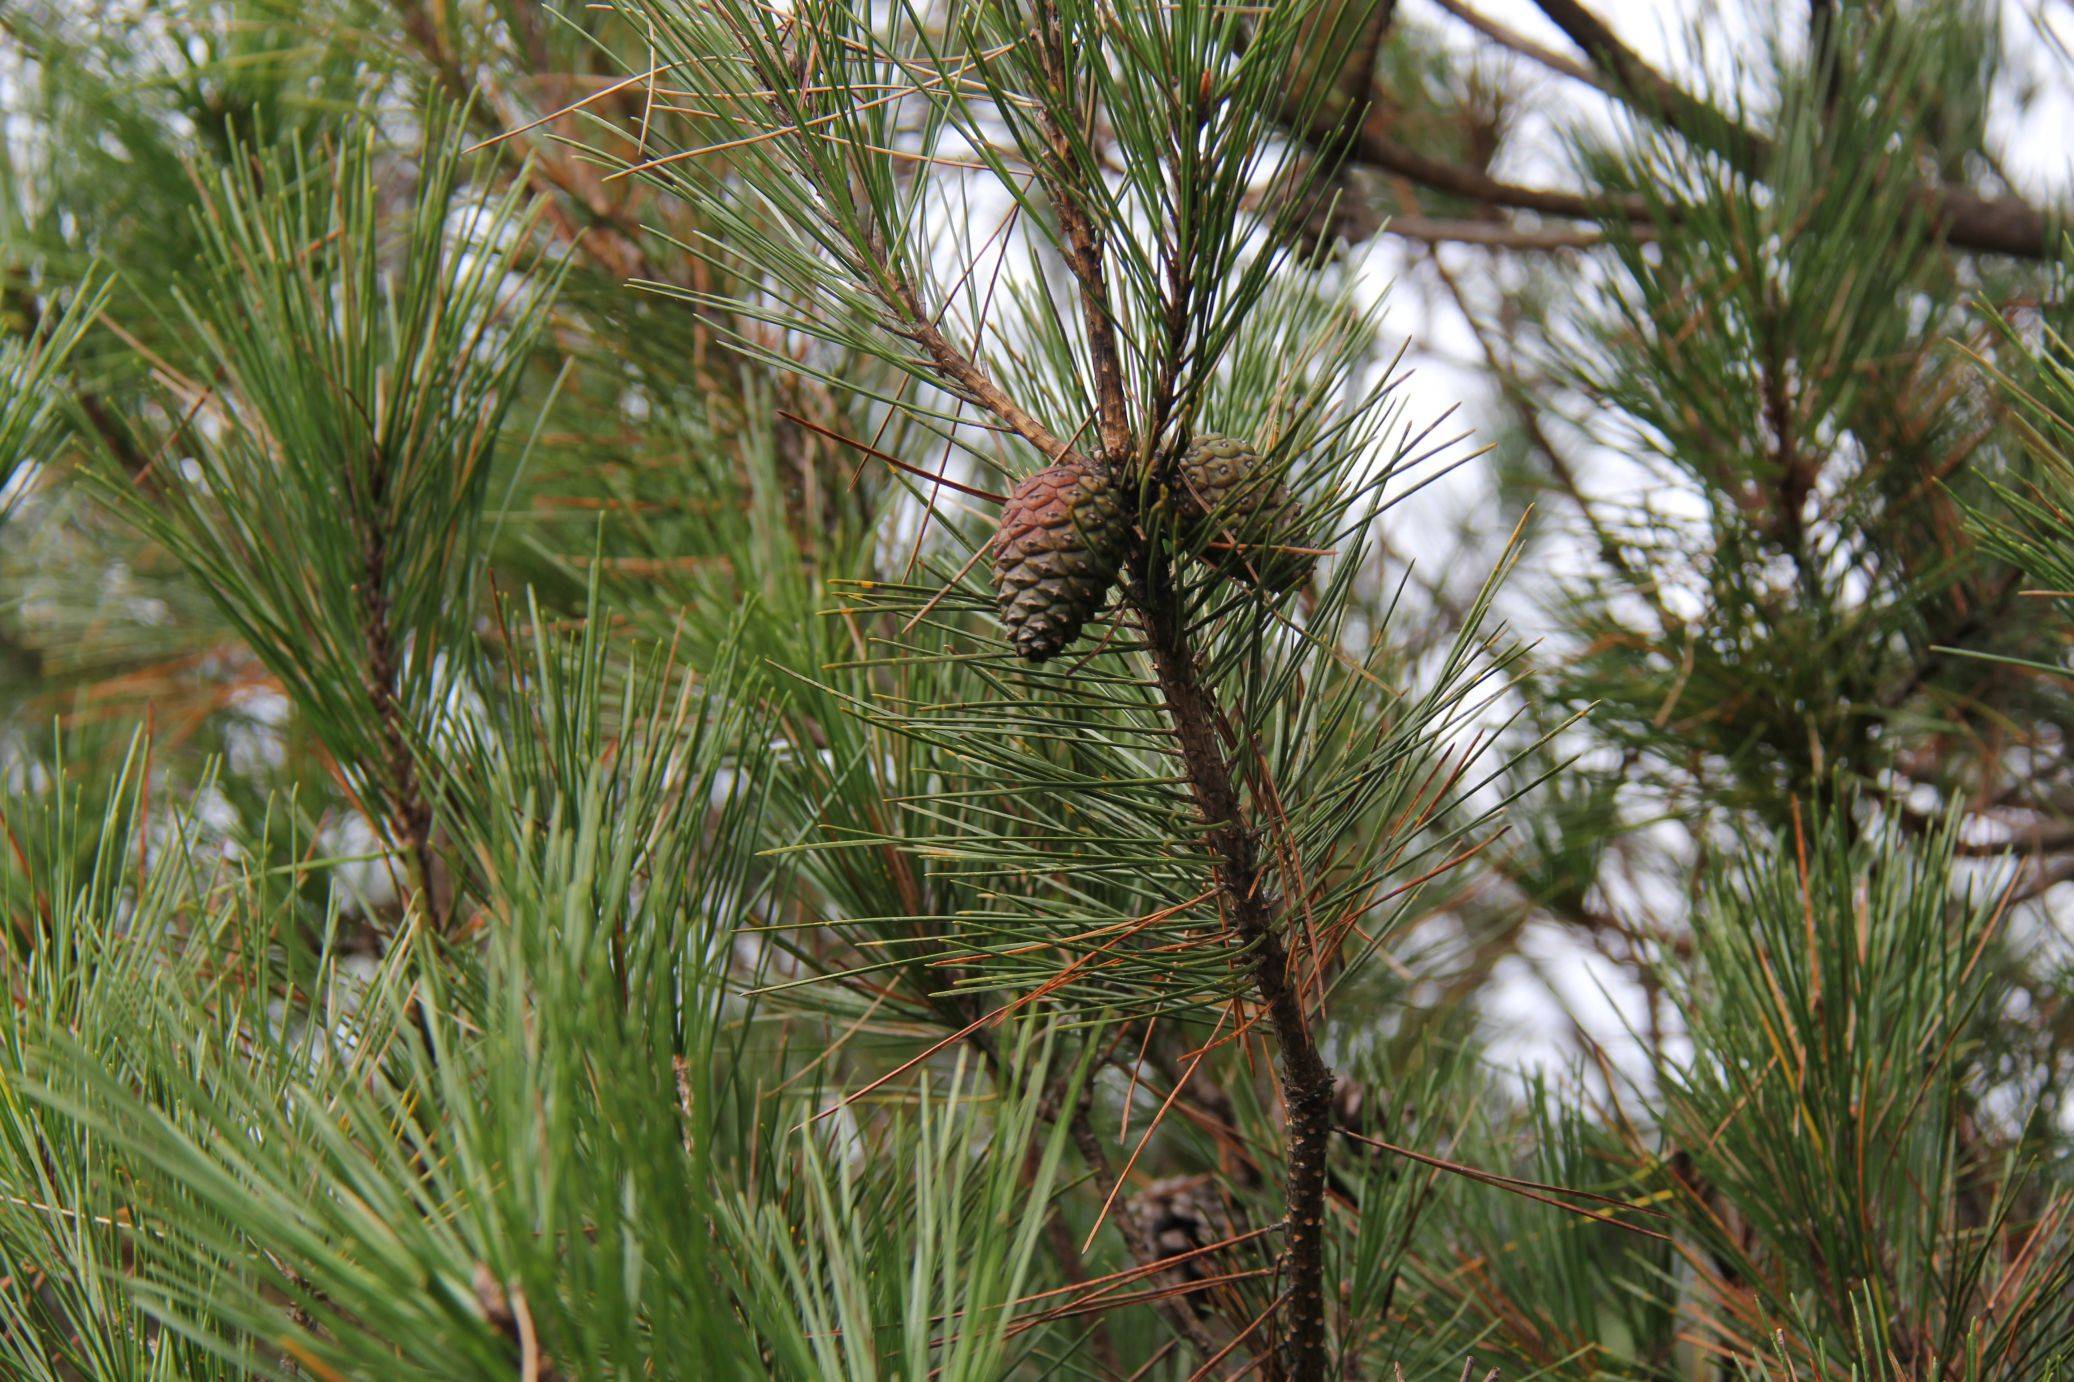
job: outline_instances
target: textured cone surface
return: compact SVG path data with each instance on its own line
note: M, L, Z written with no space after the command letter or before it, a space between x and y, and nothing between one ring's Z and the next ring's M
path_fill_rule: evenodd
M1070 644L1105 600L1119 565L1128 528L1115 492L1104 474L1077 464L1061 462L1019 484L1003 506L995 550L993 580L999 613L1018 653L1031 661L1045 661Z
M1157 1180L1126 1200L1126 1209L1161 1259L1177 1257L1234 1237L1233 1219L1208 1175L1193 1175ZM1160 1287L1171 1290L1181 1289L1232 1269L1219 1261L1219 1253L1210 1252L1178 1262L1158 1273L1154 1279ZM1188 1300L1198 1315L1209 1315L1208 1302L1191 1294Z
M1285 486L1267 476L1265 462L1247 443L1233 438L1205 434L1194 438L1177 462L1175 510L1191 540L1238 545L1205 549L1202 557L1235 578L1276 591L1292 589L1308 580L1316 559L1308 554L1275 550L1276 546L1310 546L1300 531L1301 508Z

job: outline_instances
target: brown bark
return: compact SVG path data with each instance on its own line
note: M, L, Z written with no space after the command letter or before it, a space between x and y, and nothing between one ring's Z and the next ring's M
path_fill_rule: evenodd
M1141 551L1132 561L1129 589L1141 621L1163 699L1176 728L1191 792L1206 822L1215 872L1257 995L1280 1050L1287 1137L1285 1187L1288 1282L1282 1334L1283 1361L1289 1377L1305 1382L1324 1378L1330 1369L1325 1315L1323 1215L1334 1078L1318 1050L1281 931L1281 908L1265 879L1219 732L1219 713L1203 680L1175 603L1151 560Z
M387 592L389 534L386 515L389 472L387 459L378 453L371 459L366 494L356 496L361 509L356 516L362 535L362 568L357 593L364 645L363 687L379 727L384 757L376 766L389 817L385 825L394 845L404 853L409 886L431 933L442 936L446 926L434 894L435 861L432 845L432 812L417 775L405 708L400 699L401 639L393 626Z

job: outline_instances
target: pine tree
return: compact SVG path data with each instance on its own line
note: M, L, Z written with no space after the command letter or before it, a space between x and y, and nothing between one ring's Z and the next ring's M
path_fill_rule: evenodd
M2047 1378L2074 1369L2068 914L2074 860L2074 383L2064 211L2005 164L2043 33L1980 2L1754 4L1734 64L1651 60L1590 5L1540 0L1519 32L1470 3L614 0L557 12L519 0L153 0L85 7L22 0L0 24L0 967L0 1372L10 1377ZM1453 338L1474 350L1455 420L1411 367ZM1526 1069L1506 1018L1535 995L1569 1030Z

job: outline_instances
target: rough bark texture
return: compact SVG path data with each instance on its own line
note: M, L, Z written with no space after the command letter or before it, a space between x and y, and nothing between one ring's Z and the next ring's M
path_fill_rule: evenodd
M433 890L432 813L416 773L403 706L398 695L401 660L400 639L392 625L387 590L389 532L385 524L389 470L386 458L377 454L370 463L369 484L360 513L362 571L357 591L365 647L364 690L380 727L384 758L379 765L389 813L388 826L393 842L404 854L409 884L430 930L438 934L445 928Z
M1281 1346L1288 1377L1304 1382L1329 1375L1325 1313L1323 1211L1334 1079L1318 1050L1280 931L1280 904L1267 889L1220 734L1218 712L1204 683L1173 601L1153 563L1141 552L1132 563L1131 593L1141 617L1160 690L1175 726L1193 796L1208 825L1207 837L1224 903L1246 956L1250 976L1278 1046L1287 1138L1285 1179L1287 1283Z

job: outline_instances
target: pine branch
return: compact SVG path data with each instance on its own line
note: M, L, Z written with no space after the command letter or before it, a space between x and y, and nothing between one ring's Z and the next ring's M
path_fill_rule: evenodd
M971 355L952 341L924 308L915 286L895 267L883 244L877 245L884 271L874 286L880 299L903 319L898 333L922 347L940 375L959 393L988 410L1053 462L1085 458L1002 389Z
M1124 390L1122 360L1106 283L1106 270L1101 235L1081 201L1082 194L1066 174L1073 158L1072 144L1057 120L1052 103L1046 103L1037 110L1038 125L1049 146L1049 158L1041 172L1061 227L1067 264L1081 285L1080 300L1095 383L1098 429L1105 460L1113 466L1129 453L1131 428ZM1052 100L1062 105L1071 101L1070 68L1056 5L1045 5L1040 13L1041 65L1053 89Z
M1164 703L1177 731L1192 795L1207 824L1217 880L1282 1056L1281 1078L1287 1131L1286 1247L1290 1267L1283 1348L1290 1376L1302 1382L1325 1377L1329 1366L1324 1302L1323 1212L1334 1078L1319 1053L1280 933L1280 904L1268 892L1256 854L1252 829L1240 803L1230 763L1219 741L1221 716L1199 670L1181 615L1154 562L1142 550L1132 556L1128 591L1144 632Z
M1572 0L1546 0L1540 7L1596 61L1603 76L1518 38L1468 8L1443 0L1444 6L1477 30L1557 71L1627 97L1632 103L1728 156L1747 175L1763 165L1772 153L1771 142L1661 75L1617 39L1608 26ZM1481 169L1429 155L1393 137L1388 121L1373 112L1359 127L1347 153L1353 161L1405 178L1430 190L1485 205L1581 220L1624 218L1637 228L1650 225L1653 211L1646 197L1601 195L1506 182ZM1933 226L1955 247L2032 259L2051 258L2056 240L2052 217L2017 196L1988 197L1965 188L1937 186L1920 189L1917 194ZM1423 235L1407 227L1398 232L1413 238L1461 238L1513 248L1560 248L1570 243L1558 232L1479 236ZM1305 130L1306 139L1320 143L1328 131Z
M1549 226L1531 227L1500 220L1463 220L1429 217L1416 214L1401 214L1391 217L1382 227L1383 233L1426 244L1462 244L1497 250L1531 252L1592 249L1606 245L1607 237L1602 231L1580 226ZM1655 238L1654 227L1640 223L1629 230L1630 237L1640 242Z
M1551 71L1603 91L1609 89L1606 79L1592 67L1541 45L1486 16L1459 0L1433 0L1436 4L1476 31L1507 49L1526 57Z
M1288 1226L1293 1278L1288 1296L1294 1332L1286 1347L1293 1378L1324 1377L1326 1342L1323 1296L1323 1231L1324 1159L1329 1139L1332 1078L1311 1039L1290 974L1289 957L1273 930L1275 911L1262 896L1251 841L1242 829L1229 767L1216 743L1216 711L1199 679L1178 614L1153 615L1154 600L1138 599L1163 694L1183 749L1197 801L1207 819L1228 824L1213 835L1219 842L1219 879L1227 904L1239 919L1242 940L1260 945L1253 958L1254 978L1284 1052L1284 1088L1291 1128ZM906 318L908 336L924 347L946 378L1054 460L1078 454L1012 400L972 358L951 344L925 315L913 288L883 256L882 297ZM1099 242L1084 241L1093 256L1078 258L1084 313L1089 322L1110 320L1101 281ZM1092 1167L1107 1165L1082 1111L1076 1117L1072 1136ZM1159 1259L1156 1247L1128 1228L1125 1239L1142 1266ZM1106 368L1095 349L1097 376L1110 368L1120 388L1120 361L1111 335ZM1190 1316L1187 1337L1198 1349L1208 1342ZM1128 439L1109 456L1128 455Z
M1740 171L1750 175L1773 158L1773 142L1662 75L1618 39L1609 25L1576 0L1535 0L1540 10L1604 71L1631 104L1720 153ZM2052 257L2057 239L2047 215L2017 196L1990 198L1959 186L1933 185L1917 188L1913 194L1939 232L1952 246L2031 259Z
M1242 944L1250 948L1254 982L1282 1050L1282 1078L1289 1133L1285 1248L1291 1265L1283 1352L1289 1376L1302 1382L1324 1377L1328 1365L1324 1291L1323 1203L1333 1080L1311 1037L1287 953L1276 931L1278 909L1265 894L1253 845L1217 734L1220 717L1187 640L1185 622L1143 545L1131 557L1130 595L1146 635L1162 696L1182 751L1193 795L1210 829L1219 883ZM1100 237L1063 173L1072 150L1048 103L1038 117L1054 161L1045 174L1065 242L1067 263L1076 279L1095 383L1103 459L1116 466L1131 454L1131 429ZM1040 17L1041 61L1057 102L1069 99L1067 58L1056 6L1046 5ZM1166 307L1184 321L1188 290L1183 283Z
M1636 196L1610 196L1528 186L1502 181L1475 167L1435 158L1397 140L1388 131L1387 121L1372 114L1356 133L1348 156L1361 163L1406 178L1429 189L1475 202L1573 219L1597 220L1620 216L1639 223L1649 218L1647 199Z
M433 891L432 813L419 781L411 745L407 712L399 695L403 648L391 620L387 594L389 533L383 518L388 508L389 464L378 447L370 458L367 493L355 516L361 532L361 570L356 592L365 642L363 687L381 734L384 756L379 768L391 796L389 830L404 853L411 891L433 935L443 935L447 925Z

